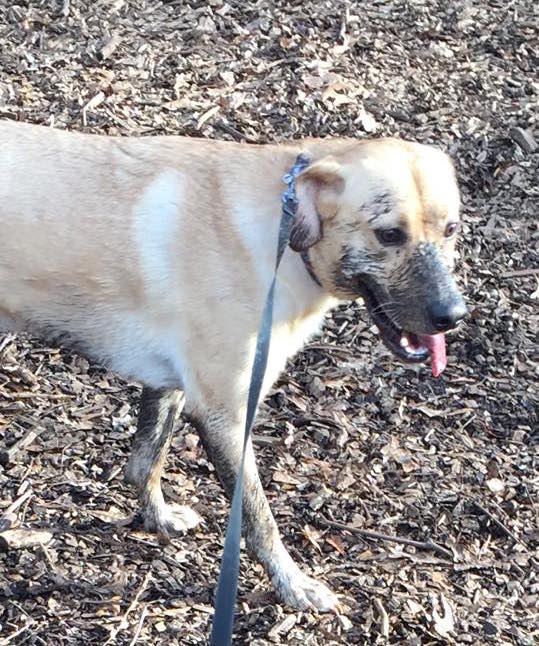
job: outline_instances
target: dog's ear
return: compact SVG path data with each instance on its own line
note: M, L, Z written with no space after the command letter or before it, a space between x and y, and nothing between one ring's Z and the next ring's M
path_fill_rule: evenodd
M291 231L290 240L290 246L295 251L305 251L321 240L323 232L323 221L333 217L336 211L335 204L335 198L344 188L344 179L341 173L341 165L331 157L325 157L319 161L315 162L299 175L296 181L296 192L298 205Z

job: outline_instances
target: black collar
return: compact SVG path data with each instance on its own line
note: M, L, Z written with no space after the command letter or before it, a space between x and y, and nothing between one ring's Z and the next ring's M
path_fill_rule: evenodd
M283 180L287 187L280 197L283 205L283 216L288 217L291 219L296 215L297 208L296 179L299 174L309 165L310 161L309 157L305 153L300 153L297 157L294 164L290 170L284 175ZM315 273L307 250L300 253L300 255L307 271L314 282L321 287L321 283Z
M306 269L312 279L318 286L323 287L315 272L310 259L309 252L306 250L300 253L302 259Z

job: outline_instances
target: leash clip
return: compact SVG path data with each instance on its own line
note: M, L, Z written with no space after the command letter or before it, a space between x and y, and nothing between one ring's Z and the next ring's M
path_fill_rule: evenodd
M284 203L290 199L296 200L295 183L297 177L310 163L310 157L305 153L299 153L294 164L290 170L282 176L282 180L287 186L286 190L282 192L281 197L282 202Z

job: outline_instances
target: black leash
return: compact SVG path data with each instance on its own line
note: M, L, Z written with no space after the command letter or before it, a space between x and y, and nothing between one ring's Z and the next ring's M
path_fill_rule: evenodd
M271 334L275 287L278 269L284 252L289 242L292 224L297 208L297 199L295 185L296 177L309 165L309 160L305 155L299 154L291 170L282 179L288 185L281 197L282 209L274 274L265 302L257 338L255 355L251 373L245 426L242 458L236 482L227 529L216 596L214 617L211 638L211 646L230 646L232 639L239 570L240 546L242 518L243 477L246 449L258 403L267 363Z

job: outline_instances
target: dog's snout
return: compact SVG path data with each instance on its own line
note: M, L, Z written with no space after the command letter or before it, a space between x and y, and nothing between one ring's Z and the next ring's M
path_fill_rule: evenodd
M429 317L434 328L439 332L445 332L456 327L460 321L464 318L467 313L467 308L462 298L444 302L439 300L429 306Z

